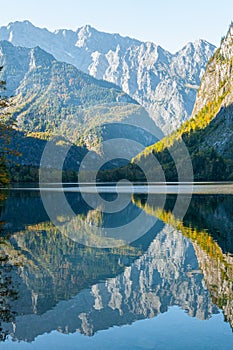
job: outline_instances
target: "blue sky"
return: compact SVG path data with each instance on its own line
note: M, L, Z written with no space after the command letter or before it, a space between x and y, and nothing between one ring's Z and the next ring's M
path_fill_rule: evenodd
M108 32L117 32L125 36L130 36L145 41L152 41L173 53L190 41L201 38L218 45L222 36L225 35L229 25L233 17L233 0L119 0L17 0L0 0L1 9L0 26L6 25L10 22L17 20L29 20L36 25L41 27L45 27L51 30L61 28L76 29L82 25L89 24L100 30Z

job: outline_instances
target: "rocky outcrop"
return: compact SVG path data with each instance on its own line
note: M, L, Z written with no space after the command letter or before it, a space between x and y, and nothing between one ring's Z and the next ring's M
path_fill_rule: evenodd
M232 103L232 78L233 80L232 71L233 49L233 25L231 25L226 36L222 40L220 47L216 51L214 55L207 64L207 68L202 80L200 88L198 92L193 112L194 117L206 104L211 102L215 99L217 99L224 94L227 94L222 102L222 106L228 107L227 106Z
M222 39L221 45L213 57L208 63L206 72L204 75L197 97L192 116L194 117L206 106L210 105L219 101L217 109L213 119L205 130L204 141L200 146L200 149L205 149L208 147L212 147L225 158L232 159L232 151L233 143L232 139L233 129L233 76L232 72L233 66L233 25L231 25L225 38Z

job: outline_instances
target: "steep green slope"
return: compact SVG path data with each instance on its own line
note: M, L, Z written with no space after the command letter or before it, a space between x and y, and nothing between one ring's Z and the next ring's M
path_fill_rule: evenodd
M116 85L102 80L98 80L80 71L72 65L62 62L57 61L54 57L38 47L31 49L19 47L15 47L10 43L3 40L0 44L0 63L3 67L0 78L7 81L7 87L6 94L14 96L13 102L15 106L9 111L12 112L17 121L18 130L25 132L31 136L41 138L48 139L51 134L58 134L68 138L75 143L79 143L80 138L90 146L94 143L90 141L90 133L99 136L97 131L93 131L99 126L108 123L123 121L135 115L147 123L155 125L147 113L138 103L125 93Z
M61 124L66 120L75 120L75 127L81 131L103 121L101 120L94 122L95 114L92 116L86 111L96 106L102 106L106 104L119 103L124 111L127 104L132 104L131 109L138 110L138 103L131 98L115 85L104 81L97 80L86 74L80 71L73 66L65 63L56 61L53 56L49 54L37 47L33 49L28 49L16 47L5 41L0 43L0 63L3 67L1 78L7 81L7 95L15 95L13 112L17 121L19 130L26 132L56 132L61 128ZM119 119L116 109L112 114L104 119L113 120Z
M190 120L184 123L179 129L152 146L148 147L141 153L132 160L132 164L138 162L145 165L153 154L157 157L166 171L167 179L172 180L177 180L176 176L175 165L172 161L168 153L174 152L179 146L179 142L183 139L188 149L193 163L194 175L195 180L215 180L232 179L233 159L232 147L233 145L232 137L233 133L233 77L232 73L233 61L233 25L231 25L225 38L222 39L221 45L209 62L206 69L197 97L193 112ZM180 158L180 162L185 161Z

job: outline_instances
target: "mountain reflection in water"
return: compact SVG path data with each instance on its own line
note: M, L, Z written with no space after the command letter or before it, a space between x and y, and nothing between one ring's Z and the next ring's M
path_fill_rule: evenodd
M145 205L145 195L133 195L132 200L124 211L119 214L104 214L100 208L94 210L87 206L79 193L68 193L67 198L76 214L75 223L76 229L88 235L92 235L92 223L109 226L120 225L136 217L142 209L149 216L155 216L160 219L143 237L126 246L104 249L84 246L64 235L50 221L43 207L40 197L36 192L24 191L10 191L8 197L1 210L1 306L1 340L5 340L9 333L13 339L31 342L39 335L56 330L65 333L72 333L78 331L86 335L93 335L98 331L117 325L131 324L137 320L154 317L167 311L170 306L178 305L191 316L207 320L222 309L226 320L233 326L233 293L232 289L233 273L233 202L231 195L194 195L189 208L184 218L174 217L172 210L176 199L176 195L168 195L164 209L157 206L156 195ZM68 219L60 212L56 219L63 223Z

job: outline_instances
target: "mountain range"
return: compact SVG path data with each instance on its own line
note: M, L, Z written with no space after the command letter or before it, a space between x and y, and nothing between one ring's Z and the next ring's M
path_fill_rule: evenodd
M156 44L149 42L143 42L127 37L123 37L118 34L103 33L87 25L74 31L63 29L58 30L52 33L46 29L37 28L28 21L10 23L7 27L0 27L0 40L6 40L17 46L30 48L39 47L54 56L57 60L71 64L96 78L106 80L120 86L122 90L144 106L157 125L167 134L174 130L190 117L194 104L197 90L199 86L208 61L215 51L215 47L204 40L198 40L193 43L189 43L176 53L172 54Z

